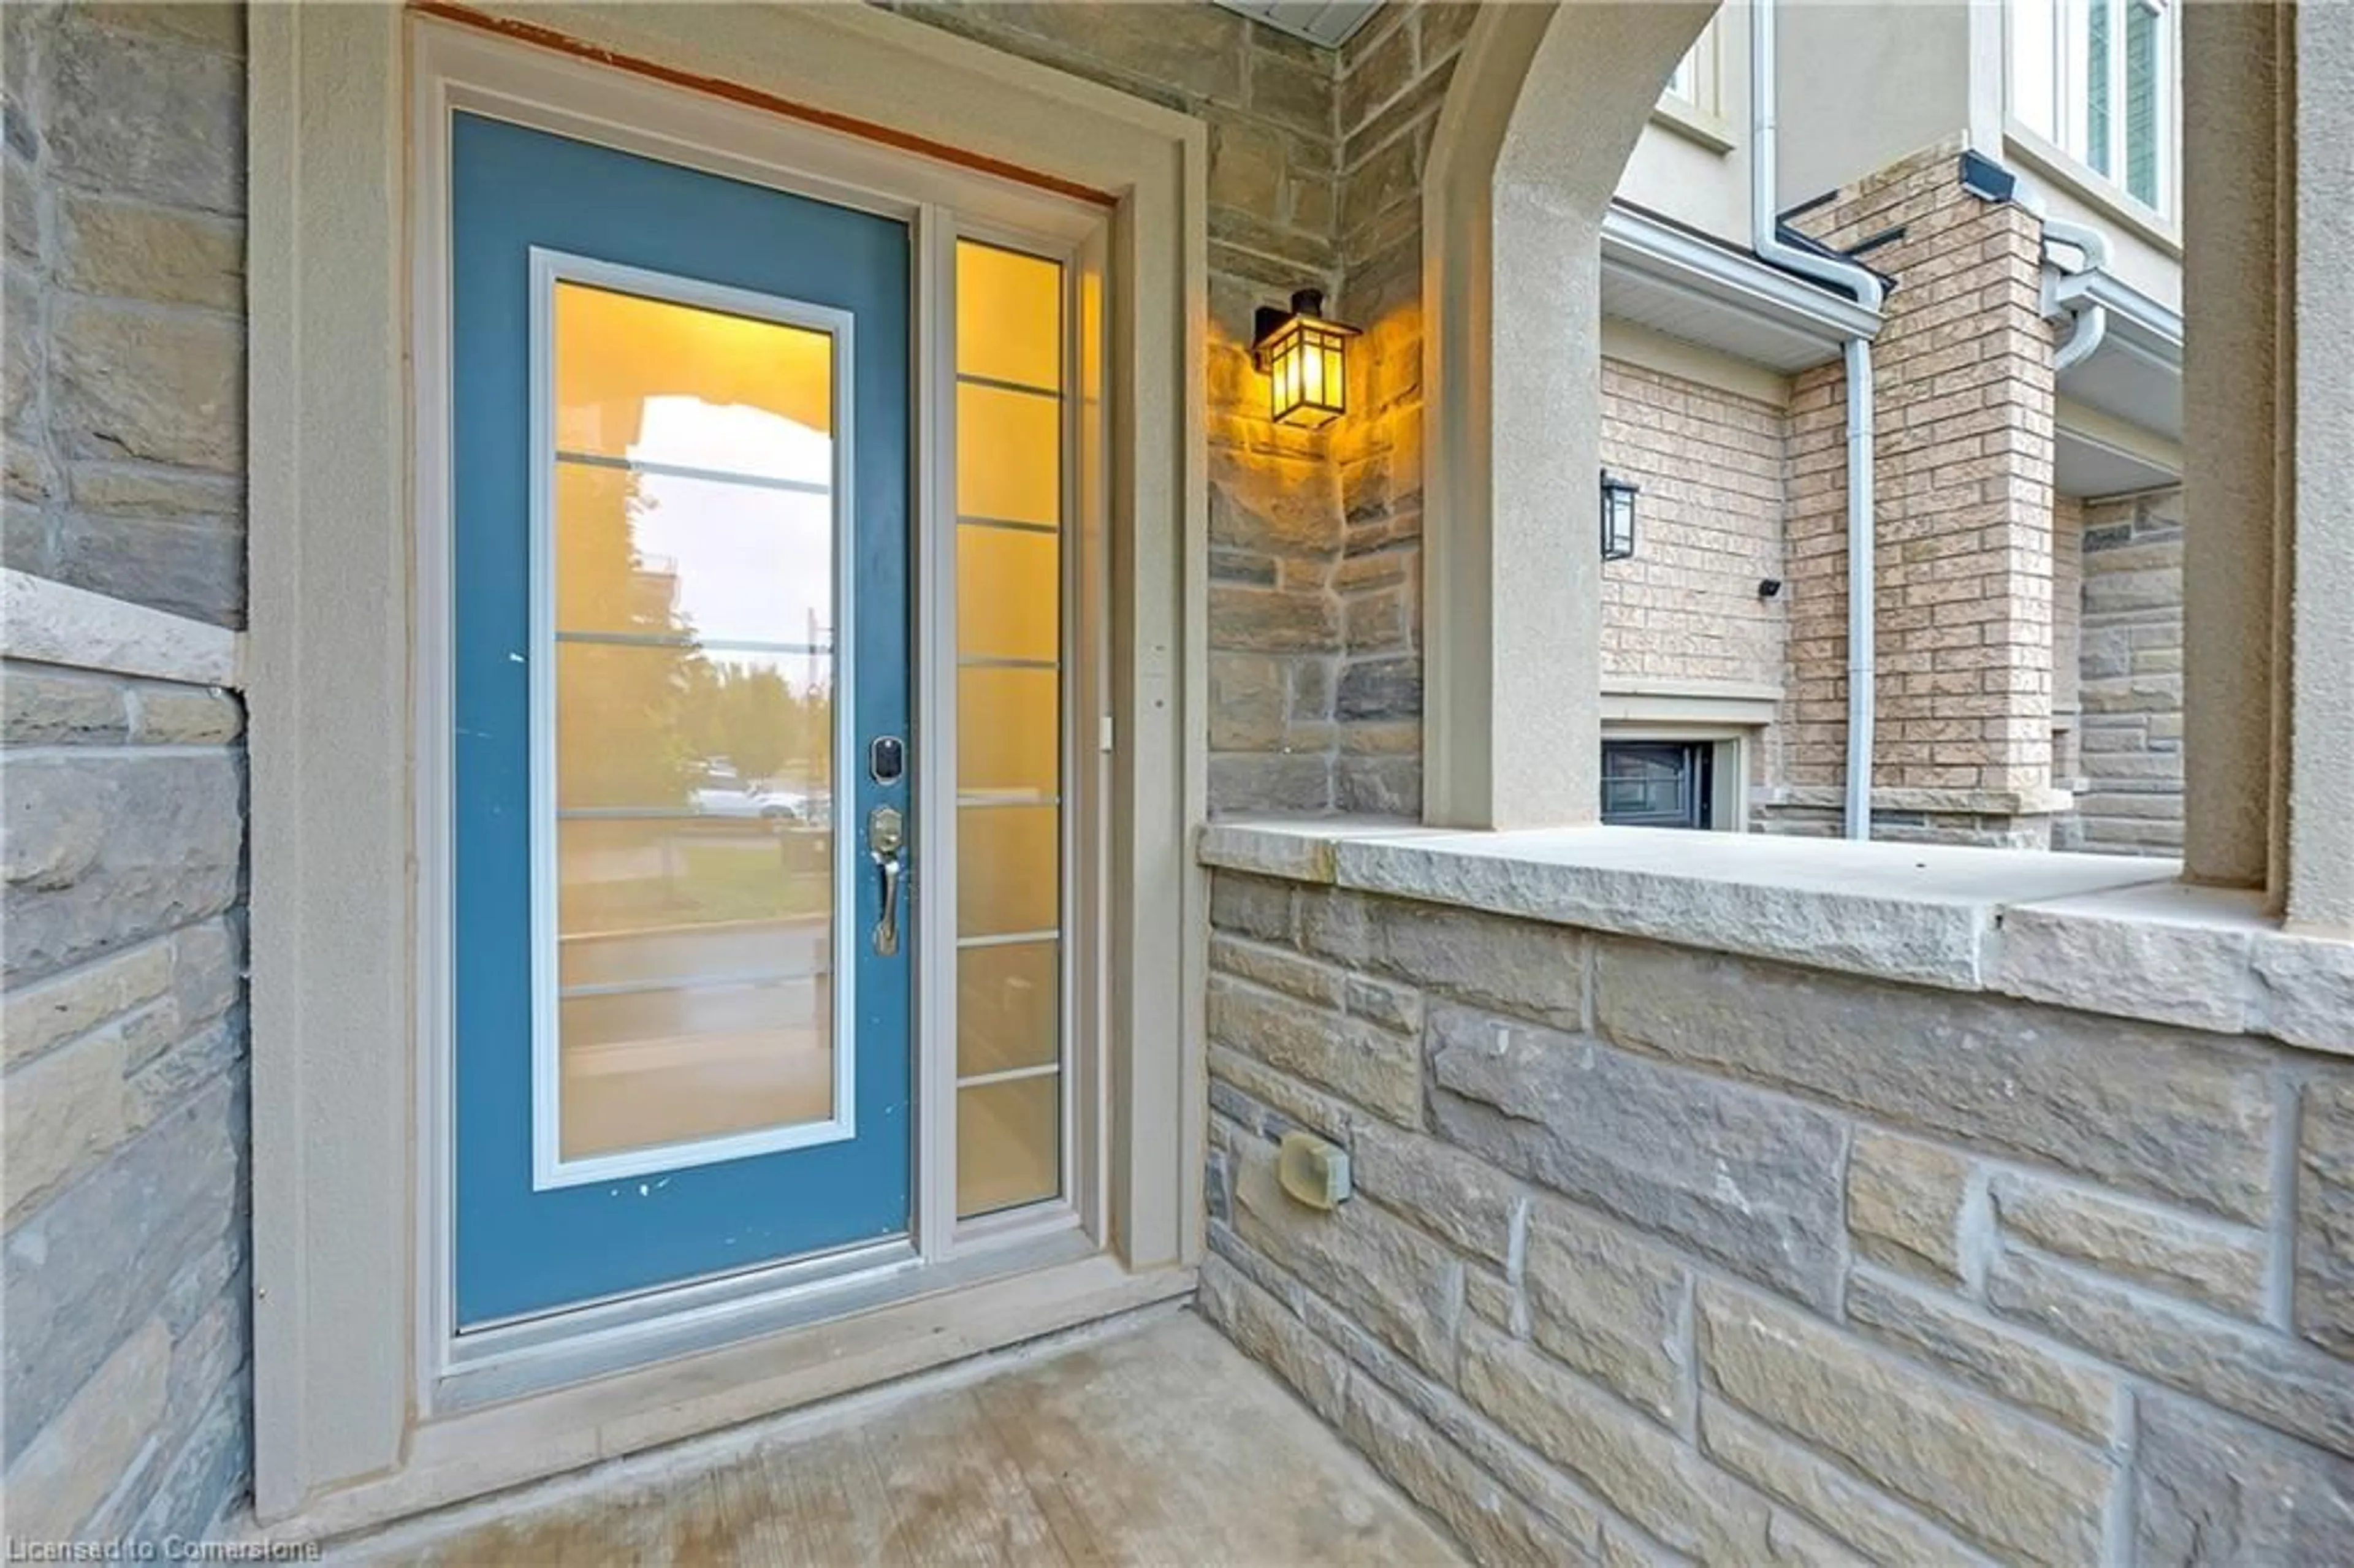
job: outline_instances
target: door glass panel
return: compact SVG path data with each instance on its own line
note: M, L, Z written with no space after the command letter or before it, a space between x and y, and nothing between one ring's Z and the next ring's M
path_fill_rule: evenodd
M957 534L958 620L960 650L969 656L1034 661L1054 661L1058 657L1060 642L1059 564L1062 541L1056 533L966 524Z
M1055 668L980 666L961 669L959 679L959 773L960 792L968 798L1053 800L1060 776L1059 671Z
M796 651L821 645L832 605L832 505L827 494L665 472L642 472L558 461L554 496L558 570L557 624L570 631L689 640L706 646L779 645Z
M821 330L559 280L552 295L553 782L558 1147L567 1161L829 1122L837 1102L833 993L834 338Z
M967 1217L1052 1198L1060 1191L1060 1075L1051 1073L970 1086L960 1089L958 1113L958 1177L960 1217Z
M1062 893L1064 449L1070 428L1062 368L1066 353L1060 263L967 240L958 245L957 650L959 1215L967 1216L1052 1198L1061 1192Z
M602 950L617 956L627 947L642 961L656 952L677 954L703 941L705 927L724 927L729 939L716 950L737 955L775 948L775 931L781 927L822 924L832 900L831 832L805 823L743 816L683 814L652 818L567 817L557 830L558 913L566 965L590 961L610 971L623 962L619 956L596 960L574 959L574 948L602 940ZM683 973L676 960L659 971L634 961L631 974ZM715 973L780 965L702 964ZM662 943L651 941L648 932L661 932Z
M965 948L961 952L958 968L958 1072L961 1078L1050 1065L1057 1061L1060 971L1058 943L1051 939Z
M992 246L967 240L960 245L958 258L958 372L1052 392L1062 385L1061 267L1055 262Z
M829 488L832 475L832 338L826 332L569 281L556 284L553 332L557 366L553 425L558 453L623 462L686 467Z
M831 1044L832 978L823 974L797 980L567 995L560 1003L564 1114L560 1119L562 1156L573 1159L694 1141L827 1119L833 1109L833 1059Z
M957 397L959 471L956 489L960 516L1051 524L1059 522L1062 411L1058 396L960 381Z
M1059 907L1058 809L1051 806L967 807L959 811L958 893L960 935L964 938L1053 931L1056 925Z

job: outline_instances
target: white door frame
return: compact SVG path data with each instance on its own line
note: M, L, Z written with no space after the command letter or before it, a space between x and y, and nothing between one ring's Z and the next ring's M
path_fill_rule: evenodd
M346 1528L795 1404L1188 1288L1202 1243L1201 880L1187 850L1203 802L1204 134L1196 122L864 7L536 8L534 24L659 69L640 74L385 7L264 7L250 37L252 560L251 705L257 1512L313 1531ZM928 1272L787 1310L747 1340L742 1298L704 1303L726 1348L553 1389L514 1371L536 1347L510 1345L466 1393L446 1316L446 1125L437 1075L447 987L436 941L448 896L436 850L440 563L410 524L447 485L419 346L442 329L433 158L424 154L441 108L503 71L571 87L524 92L576 132L775 185L785 168L831 199L901 205L917 226L919 273L946 237L944 213L1031 234L1069 199L968 164L976 157L1118 196L1099 240L1073 239L1105 265L1107 493L1108 661L1101 706L1119 744L1104 761L1106 959L1097 1070L1070 1076L1100 1091L1100 1164L1075 1162L1077 1229L1066 1221L1055 1251L961 1250L953 1227L925 1224ZM705 1349L671 1319L657 1350ZM953 152L911 155L910 139Z

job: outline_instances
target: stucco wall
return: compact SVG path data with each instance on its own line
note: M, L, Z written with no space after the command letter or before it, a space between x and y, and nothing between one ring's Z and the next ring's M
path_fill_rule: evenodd
M2335 1562L2354 1537L2354 1068L2342 1058L2019 1002L1848 978L1474 913L1219 872L1213 893L1211 1237L1204 1309L1487 1562ZM1276 1185L1276 1140L1299 1128L1348 1146L1357 1194L1330 1214L1298 1204Z
M1745 249L1750 240L1748 139L1750 123L1749 8L1737 3L1722 5L1702 41L1714 40L1717 77L1713 103L1705 106L1731 147L1720 146L1662 117L1647 125L1638 137L1616 195L1623 199Z
M249 1465L240 705L219 690L11 661L0 669L7 789L5 984L5 1240L0 1250L7 1523L12 1542L198 1535L243 1493ZM242 26L234 7L5 7L7 458L6 566L223 626L242 623Z
M1777 8L1778 200L1786 207L1861 179L1919 148L1964 133L1970 123L1971 69L1969 0L1921 0L1913 4L1783 4Z

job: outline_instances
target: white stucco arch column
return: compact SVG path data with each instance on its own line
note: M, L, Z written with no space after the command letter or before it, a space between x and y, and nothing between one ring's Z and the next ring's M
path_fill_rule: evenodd
M2345 438L2354 420L2354 373L2343 347L2354 330L2354 169L2344 151L2354 132L2354 36L2331 6L2198 6L2186 10L2184 102L2186 365L2185 874L2190 881L2257 889L2295 930L2354 937L2354 460Z
M1425 174L1423 310L1426 440L1424 797L1426 820L1437 826L1495 829L1586 824L1598 814L1600 585L1596 520L1599 425L1599 232L1613 190L1668 76L1716 8L1714 4L1563 2L1485 7L1456 64Z
M2336 7L2305 4L2295 12L2296 54L2295 374L2296 473L2287 546L2290 749L2285 911L2293 928L2354 938L2354 454L2347 440L2354 427L2354 366L2346 350L2354 338L2354 29Z

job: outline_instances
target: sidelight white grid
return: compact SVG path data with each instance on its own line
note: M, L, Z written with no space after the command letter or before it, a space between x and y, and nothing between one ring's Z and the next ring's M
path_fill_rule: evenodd
M855 816L844 759L855 754L854 596L843 589L851 561L852 317L840 310L534 247L530 252L530 365L529 674L532 993L531 1019L533 1186L539 1191L630 1178L855 1138L855 955L864 949L856 934L856 859L843 838ZM582 454L558 453L554 437L554 308L557 284L568 283L825 334L831 344L833 714L832 779L833 865L832 1109L827 1119L567 1160L561 1153L560 1007L556 715L557 660L554 480L558 461L578 461ZM652 473L673 466L599 458L599 464ZM822 493L828 487L779 481L773 486ZM778 651L809 651L809 644L777 644ZM568 633L562 641L613 641Z
M956 779L953 812L960 843L964 813L1008 808L1046 809L1055 811L1055 924L1035 929L969 936L957 928L946 995L960 998L961 954L989 948L1052 945L1055 984L1053 1054L1045 1063L967 1075L962 1069L962 1029L951 1026L947 1042L954 1095L947 1115L951 1128L960 1128L963 1095L971 1090L1046 1077L1057 1079L1054 1189L1044 1194L962 1213L959 1160L949 1158L950 1213L960 1229L1022 1222L1022 1216L1066 1205L1072 1191L1075 1128L1071 1059L1073 955L1066 938L1076 877L1074 822L1065 805L1073 767L1072 652L1079 631L1071 580L1076 537L1076 411L1079 352L1076 269L1069 256L965 229L951 238L947 331L949 429L950 561L954 560L967 529L1052 535L1056 540L1055 658L966 655L953 608L941 635L959 676L965 670L1034 670L1055 673L1055 788L1051 790L968 790L962 786L960 749L951 749L945 766ZM958 361L955 274L963 245L984 246L1052 265L1057 273L1057 387L967 372ZM954 437L955 389L969 386L1049 402L1055 410L1057 483L1054 523L965 513L958 504L956 474L961 457ZM951 687L948 705L961 712L961 683Z

